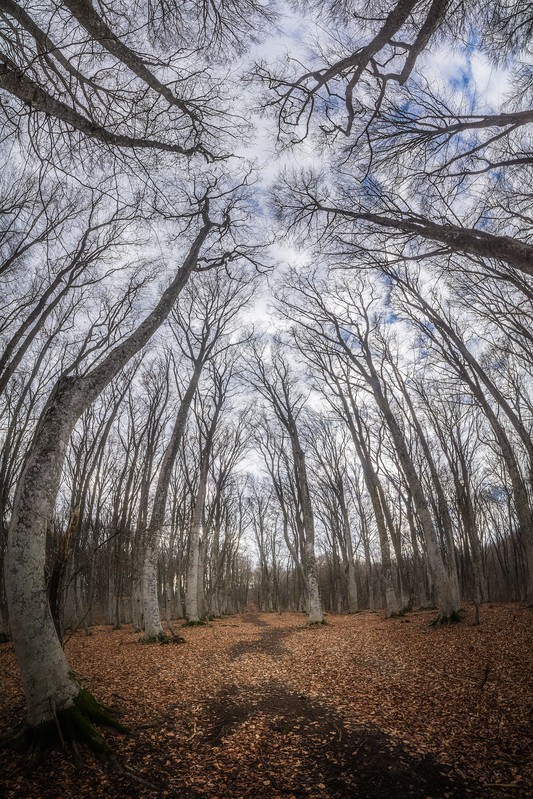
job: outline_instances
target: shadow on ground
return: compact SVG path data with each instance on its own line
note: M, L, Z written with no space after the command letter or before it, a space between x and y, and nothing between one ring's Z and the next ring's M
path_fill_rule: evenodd
M308 796L320 785L330 797L353 799L462 799L482 796L481 790L454 777L450 770L428 755L423 755L389 737L378 730L362 726L349 728L338 712L313 698L289 691L281 682L271 681L257 689L230 687L205 707L203 743L206 747L225 747L227 740L237 735L242 726L257 720L265 732L259 750L262 772L271 782L275 794ZM283 758L301 764L297 779L283 772Z
M265 654L274 657L282 656L288 652L282 644L283 639L291 635L293 631L280 628L273 627L262 633L261 637L254 640L242 640L233 645L229 652L230 659L234 660L244 655L254 654Z
M294 629L287 628L273 627L266 622L255 610L250 610L243 618L244 622L260 628L261 636L254 640L242 640L233 645L229 652L230 659L233 660L246 655L265 654L274 657L279 657L287 654L287 650L282 644L282 640L294 633Z

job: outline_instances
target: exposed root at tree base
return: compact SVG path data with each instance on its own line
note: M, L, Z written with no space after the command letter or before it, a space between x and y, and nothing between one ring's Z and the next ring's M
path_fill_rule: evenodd
M200 619L198 620L193 620L187 621L181 625L183 626L181 627L191 627L206 626L208 625L208 621L204 619Z
M144 644L156 644L160 645L173 644L182 644L186 642L184 638L180 636L175 633L169 636L163 633L149 637L144 637L139 639L139 643Z
M148 636L143 635L143 637L139 639L139 643L144 644L158 644L167 642L167 636L163 633L152 635L147 637Z
M459 612L454 611L450 614L439 614L434 620L430 622L430 627L447 626L461 622L461 618Z
M164 638L160 639L159 642L161 645L172 644L185 644L187 640L180 636L176 634L170 636L164 636Z
M52 708L54 717L35 726L26 724L21 731L12 741L12 745L28 753L28 767L32 769L39 765L47 751L54 748L67 748L72 752L75 762L79 765L82 759L80 746L85 746L99 759L111 763L115 763L111 747L100 733L95 729L95 724L115 729L124 734L129 733L129 728L122 724L112 715L112 711L102 705L85 689L81 689L72 706L59 710Z

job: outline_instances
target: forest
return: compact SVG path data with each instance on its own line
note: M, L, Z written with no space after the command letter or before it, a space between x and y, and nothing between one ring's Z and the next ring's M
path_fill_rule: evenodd
M533 708L533 219L532 214L533 4L517 0L187 0L121 0L0 0L0 724L0 787L10 799L41 797L308 797L525 798L533 788L531 724Z

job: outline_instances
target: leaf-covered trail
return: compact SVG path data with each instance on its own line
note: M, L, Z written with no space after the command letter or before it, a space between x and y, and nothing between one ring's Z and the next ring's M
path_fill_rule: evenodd
M84 684L104 703L119 708L134 732L128 737L107 733L124 767L116 772L88 758L80 771L57 751L30 776L23 773L23 757L6 750L0 751L0 787L10 799L45 797L170 797L184 799L250 797L269 799L289 797L383 799L390 797L504 799L531 796L531 729L533 698L533 612L516 604L482 608L482 625L472 626L472 612L461 625L445 629L428 628L429 612L414 613L404 619L384 620L379 614L362 613L352 617L330 616L324 627L307 628L300 614L250 614L185 630L186 645L145 646L129 627L116 632L100 626L89 639L78 633L67 643L68 658ZM0 669L5 676L0 692L1 734L6 734L22 717L22 697L10 644L0 646Z

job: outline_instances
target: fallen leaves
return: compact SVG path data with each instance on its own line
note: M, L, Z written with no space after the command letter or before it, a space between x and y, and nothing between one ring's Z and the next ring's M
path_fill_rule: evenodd
M473 609L463 624L448 628L429 629L430 612L412 613L409 625L368 612L349 617L329 616L327 625L309 630L301 614L263 614L217 621L206 627L186 629L186 645L179 647L142 646L131 629L96 628L93 636L74 635L66 648L70 663L83 682L105 704L119 706L134 734L126 738L107 732L122 767L115 773L89 758L79 772L62 752L54 752L36 773L24 775L24 758L8 750L0 750L0 785L7 799L51 799L68 796L86 799L145 797L284 799L350 797L383 799L399 795L416 799L436 798L523 799L531 792L531 710L533 706L533 613L514 604L483 608L481 626L472 626ZM0 689L0 734L7 734L23 717L23 700L11 645L0 645L0 670L5 676Z

